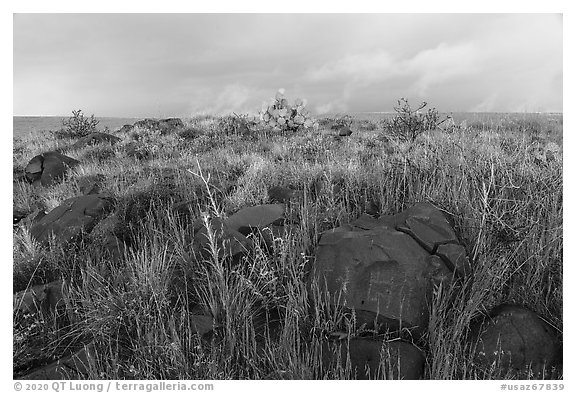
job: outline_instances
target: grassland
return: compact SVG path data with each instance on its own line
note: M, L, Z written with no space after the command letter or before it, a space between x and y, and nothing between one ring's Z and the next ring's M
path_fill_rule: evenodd
M562 116L494 114L480 118L469 115L444 129L423 133L413 142L403 142L389 135L382 121L354 119L351 137L334 138L330 119L320 120L320 130L285 135L256 126L238 130L228 118L205 116L187 119L184 131L164 136L144 131L120 136L123 140L115 145L98 145L71 150L72 140L44 132L14 141L14 176L20 175L29 160L37 154L56 149L82 162L62 184L39 190L19 181L14 183L14 207L30 213L38 208L49 211L67 198L79 195L78 184L85 178L101 174L103 189L115 196L119 222L113 230L131 245L118 263L109 260L99 252L102 246L98 231L74 246L41 249L31 238L26 225L14 229L13 252L13 292L61 278L70 279L71 324L64 326L39 320L23 329L14 324L14 370L20 372L30 366L50 362L87 341L94 342L98 361L91 365L90 379L314 379L350 377L346 369L319 370L318 346L322 336L340 330L354 335L354 328L339 313L318 301L312 309L305 276L314 260L314 250L322 232L353 220L367 210L392 215L419 201L429 201L448 214L473 261L474 275L463 284L438 291L431 305L431 324L423 338L414 343L426 353L425 379L487 379L503 377L474 367L466 340L471 319L505 301L524 305L544 316L561 337L563 327L562 304L563 193L562 188ZM207 213L229 215L240 208L268 202L268 189L273 186L288 186L304 191L304 201L291 206L291 216L295 217L294 231L276 240L273 254L258 248L237 267L230 267L215 251L209 260L198 262L190 256L188 223ZM218 339L208 345L195 334L188 315L200 305L214 316ZM266 309L280 310L284 320L275 338L259 337L256 316ZM183 215L173 206L185 200L191 208ZM210 178L209 187L191 173L200 171ZM314 184L320 180L329 186L317 196Z

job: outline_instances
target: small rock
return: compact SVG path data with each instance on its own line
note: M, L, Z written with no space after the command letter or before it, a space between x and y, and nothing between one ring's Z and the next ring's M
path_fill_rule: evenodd
M268 196L271 202L286 204L292 201L298 201L303 199L303 191L294 190L286 187L277 186L273 186L268 191Z
M345 126L339 129L338 136L350 136L352 133L351 129L349 127Z
M84 195L91 195L100 194L102 190L102 184L106 179L104 175L100 174L96 174L94 175L90 175L82 177L77 180L77 185L80 192Z

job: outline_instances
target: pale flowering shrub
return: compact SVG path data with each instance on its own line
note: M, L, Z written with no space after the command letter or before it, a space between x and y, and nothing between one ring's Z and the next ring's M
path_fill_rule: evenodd
M284 89L279 89L274 98L269 104L264 104L259 115L261 123L278 131L297 131L301 129L310 129L308 128L318 129L318 124L311 116L309 112L306 108L306 101L298 98L295 101L292 106L284 96Z

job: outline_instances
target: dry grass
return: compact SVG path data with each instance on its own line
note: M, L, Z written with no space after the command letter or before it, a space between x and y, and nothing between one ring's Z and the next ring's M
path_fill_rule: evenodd
M304 283L321 232L353 220L369 208L381 214L394 214L419 201L431 201L451 218L474 263L474 277L458 286L438 289L431 305L430 328L418 344L427 354L426 379L470 379L499 377L480 373L473 365L466 337L470 321L481 312L504 302L521 303L542 315L562 335L562 122L546 117L495 117L474 120L445 132L429 132L410 143L388 137L375 121L346 139L337 140L325 130L286 136L255 130L248 136L220 130L218 118L206 117L188 120L189 132L165 136L140 134L123 135L120 144L69 150L70 142L56 139L54 135L32 136L32 140L15 140L14 168L22 170L31 156L57 147L81 163L62 184L41 191L19 183L14 185L14 207L31 213L36 208L49 210L65 199L78 194L77 181L84 176L102 174L105 178L102 188L115 196L123 225L117 230L132 246L118 263L98 253L99 241L88 237L81 246L41 251L24 229L14 230L14 291L61 276L72 281L70 300L75 306L76 317L64 333L46 325L31 339L15 327L14 363L21 366L26 353L40 353L54 334L77 344L81 338L93 340L99 356L89 378L186 379L347 378L350 370L320 370L320 340L324 333L354 329L338 311L330 308L324 296ZM304 191L304 202L293 206L289 217L295 217L294 230L275 240L272 254L257 248L236 267L221 257L215 241L208 259L199 261L191 256L190 230L171 208L179 201L190 201L190 221L214 209L228 215L243 207L268 202L267 189L276 185L291 186ZM200 339L191 326L190 313L200 308L210 313L218 327L210 340ZM281 316L283 321L274 332L261 328L268 309L269 317ZM188 171L199 169L211 177L208 185ZM328 185L318 196L313 185L319 180ZM50 348L54 357L65 352L63 348Z

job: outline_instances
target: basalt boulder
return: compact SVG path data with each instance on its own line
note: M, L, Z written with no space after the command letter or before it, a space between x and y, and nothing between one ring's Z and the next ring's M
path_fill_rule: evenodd
M350 136L352 133L351 129L349 127L345 126L344 126L340 128L338 132L338 136Z
M95 350L93 344L89 344L71 355L66 356L52 363L31 372L19 378L15 376L16 379L31 380L69 380L84 379L88 378L90 369L95 367Z
M16 293L13 298L13 311L25 314L32 314L41 313L45 316L52 315L59 309L65 308L67 288L67 284L61 280L57 280L47 284L37 285Z
M353 338L349 340L325 341L322 345L322 366L323 370L333 369L339 366L344 370L350 368L352 378L361 380L372 379L414 380L421 379L423 375L425 359L422 351L410 343L402 341L387 341L365 338Z
M511 374L523 378L550 379L562 364L562 347L556 334L550 324L537 314L530 310L518 305L505 304L495 308L486 316L472 324L469 339L475 348L475 364L487 372L502 375Z
M227 255L238 259L253 247L253 239L258 235L266 244L272 236L279 235L285 230L284 225L285 204L268 204L244 208L227 218L214 217L207 221L212 233L215 237L221 256ZM210 234L203 219L197 219L194 224L194 251L205 257L210 253Z
M26 226L31 225L39 220L46 215L45 211L41 209L36 209L30 213L26 213L20 210L14 209L14 219L13 224L22 226L22 225Z
M82 234L90 232L97 222L113 209L114 202L112 197L104 194L88 195L70 198L66 200L60 205L43 217L31 227L30 234L34 239L43 244L49 244L51 237L54 237L57 242L64 244L74 240Z
M25 218L28 214L26 211L15 208L13 208L13 225L17 225L21 220Z
M460 244L456 234L446 217L443 213L430 203L418 203L410 208L398 214L391 216L383 216L378 219L379 225L386 225L409 235L418 242L420 246L430 253L439 256L450 269L460 276L466 276L471 274L472 268L464 246Z
M464 268L458 269L468 259L452 250L437 253L441 246L458 247L456 236L441 212L428 204L419 204L395 216L385 216L377 219L365 214L353 223L325 232L320 239L309 283L317 285L328 293L330 303L354 313L357 328L363 327L383 331L398 331L403 328L408 328L417 336L423 333L428 325L429 315L429 304L432 299L434 287L442 283L446 285L456 278ZM450 260L455 255L461 259Z
M47 152L36 156L30 160L25 169L25 175L27 180L34 185L38 185L49 186L63 179L69 169L79 164L79 161L57 152Z
M229 256L237 260L249 250L252 248L252 242L244 235L226 224L226 220L218 217L214 217L205 221L201 219L196 220L193 225L193 252L197 258L209 259L213 251L212 244L217 246L218 255L220 258Z
M303 200L304 193L302 191L280 186L273 186L268 191L268 197L271 202L287 204L287 203L300 201Z
M78 189L83 195L87 195L100 194L102 190L103 184L106 178L103 174L96 174L94 175L90 175L81 177L77 181L77 185Z

